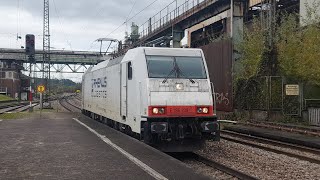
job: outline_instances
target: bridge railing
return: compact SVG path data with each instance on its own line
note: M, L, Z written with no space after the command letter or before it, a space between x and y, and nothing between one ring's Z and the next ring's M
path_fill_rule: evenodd
M141 39L142 39L147 36L163 27L173 23L173 22L181 16L192 11L197 7L209 1L214 1L212 0L186 0L182 3L177 0L175 0L161 10L155 15L151 17L144 23L140 26L140 30L139 34Z

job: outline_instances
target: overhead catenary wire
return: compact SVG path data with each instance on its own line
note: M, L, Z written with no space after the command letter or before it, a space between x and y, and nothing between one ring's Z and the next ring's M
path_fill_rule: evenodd
M137 0L135 0L131 8L131 9L128 14L126 20L126 24L128 22L128 18L129 18L134 8L134 7L137 2Z
M130 18L125 21L129 21L136 17L136 16L140 14L148 8L158 1L159 0L155 0L152 2L144 8Z
M16 31L17 33L16 32L17 37L17 41L18 39L19 30L20 18L20 0L17 0L17 25L16 29L17 27Z
M20 49L21 46L21 42L18 41L21 39L21 11L22 5L21 7L22 2L19 0L17 0L17 20L16 24L17 22L16 36L15 34L16 38L16 46L19 46Z
M105 36L106 37L108 37L115 32L129 21L133 19L147 9L159 0L155 0L149 4L138 12L131 17L126 19L125 22L124 22L117 27L115 29ZM96 39L95 41L92 42L90 46L89 50L93 47L95 43L97 43Z
M99 15L102 16L102 14L101 13L105 6L103 5L102 7L101 5L99 9L93 10L96 12L95 15L91 18L94 19ZM84 32L88 29L88 23L84 24L81 28ZM99 7L99 6L98 6L99 2L96 2L94 6L94 7Z
M126 33L127 31L127 25L128 19L133 11L134 8L138 0L131 0L133 1L130 0L130 1L132 4L132 6L126 18L125 23L126 27L125 28ZM112 42L108 45L110 46Z
M62 30L64 29L63 28L60 16L58 11L57 8L55 1L56 0L53 0L54 8L58 19L60 26L60 30L61 28L62 32L66 32ZM67 34L63 33L65 38L66 42L70 48L71 52L73 50L71 42L69 39L69 36Z

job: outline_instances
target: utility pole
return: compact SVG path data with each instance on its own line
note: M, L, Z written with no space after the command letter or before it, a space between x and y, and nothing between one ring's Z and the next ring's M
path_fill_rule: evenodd
M33 111L32 104L32 64L35 63L35 36L32 34L27 34L26 37L26 41L25 48L26 46L25 52L28 57L29 63L30 61L30 65L29 84L29 112L31 112Z
M264 61L262 72L262 75L269 76L273 76L277 75L277 53L275 45L274 46L276 27L276 21L277 1L275 0L263 0L261 4L261 26L262 28L265 32L265 37L264 35L265 41L265 46L266 50L263 55L265 60Z
M44 80L44 84L46 88L46 91L44 101L46 104L45 108L51 108L51 105L49 101L50 91L51 90L50 83L50 69L51 65L50 60L50 36L49 11L49 0L44 0L44 6L43 33L43 58L42 67L43 73L42 77Z
M267 37L267 41L269 46L272 46L274 38L275 32L276 13L276 7L277 3L276 0L263 0L262 2L262 6L261 23L261 27L268 31Z
M268 89L267 98L267 104L266 108L268 111L268 118L270 114L272 94L271 92L272 88L272 77L277 75L278 70L277 53L276 47L275 44L276 22L277 1L275 0L263 0L261 4L261 26L265 32L265 49L263 55L262 73L262 75L266 76L266 81Z

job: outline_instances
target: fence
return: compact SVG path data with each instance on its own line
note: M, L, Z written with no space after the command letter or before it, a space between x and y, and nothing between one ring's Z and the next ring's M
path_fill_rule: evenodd
M283 84L284 86L283 78L279 76L262 76L264 77L259 77L246 82L242 81L243 82L238 82L237 86L236 95L236 104L237 108L240 108L256 110L282 110L283 106L283 96L284 98L283 89Z
M310 124L313 125L320 126L320 108L308 108L308 115Z
M215 2L219 0L187 0L182 3L177 0L175 0L172 2L167 6L161 10L155 15L151 17L144 23L140 26L141 31L139 32L140 38L142 38L169 24L171 24L174 20L180 16L188 13L193 11L196 7L201 6L205 6L209 3Z

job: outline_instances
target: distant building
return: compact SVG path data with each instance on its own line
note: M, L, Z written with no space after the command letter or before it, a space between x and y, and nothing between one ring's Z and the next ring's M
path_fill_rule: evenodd
M21 97L21 93L23 93L26 89L21 87L22 80L21 79L21 71L23 68L21 60L20 62L15 60L2 60L4 59L0 60L0 94L4 94L16 99L20 99Z

